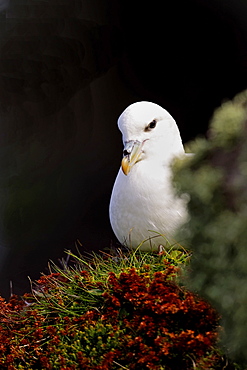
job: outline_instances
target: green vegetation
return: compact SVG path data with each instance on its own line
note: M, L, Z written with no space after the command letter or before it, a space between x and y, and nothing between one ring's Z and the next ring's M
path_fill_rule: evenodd
M193 257L191 261L191 268L189 288L197 291L216 307L222 316L222 322L224 329L222 333L223 341L230 354L247 368L247 309L247 171L247 92L242 92L232 101L226 102L216 111L213 117L207 139L201 138L190 144L190 150L196 154L185 162L176 164L175 171L175 177L179 194L187 194L190 200L188 204L190 218L183 235L178 236L179 240L186 238L193 251Z
M107 254L95 255L89 260L69 253L73 262L69 267L65 262L62 268L51 265L50 275L44 275L32 286L32 294L26 294L20 299L13 296L7 304L2 298L0 304L0 369L93 369L97 370L118 369L164 369L168 370L193 369L233 369L224 358L217 347L219 324L218 314L209 304L183 287L180 276L181 272L188 263L190 256L186 251L176 251L172 250L159 253L146 253L138 251L124 253L120 252L116 255Z

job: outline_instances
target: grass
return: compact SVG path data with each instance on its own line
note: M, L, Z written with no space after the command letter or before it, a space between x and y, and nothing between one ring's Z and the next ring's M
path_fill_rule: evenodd
M43 310L43 312L57 311L58 314L64 316L68 315L79 316L87 311L91 309L96 309L102 304L102 288L105 284L109 273L113 273L117 275L123 272L128 272L132 269L138 270L140 274L144 272L146 267L149 266L149 272L152 277L155 272L164 271L164 262L167 262L174 266L184 267L188 262L190 258L190 253L185 250L173 250L172 246L169 250L165 250L159 254L156 253L142 252L138 249L132 251L117 249L108 253L104 252L97 254L93 253L87 257L81 255L79 251L77 255L70 251L66 251L69 258L61 260L62 268L52 262L49 264L50 276L43 274L39 280L35 283L31 282L32 290L32 297L34 297L38 308ZM86 284L84 281L84 277L82 271L88 272ZM49 280L49 295L46 290L47 284L47 280ZM59 276L59 280L55 278Z
M0 369L62 369L70 370L83 369L106 370L129 369L140 370L149 369L160 370L225 369L232 370L238 368L228 363L218 346L219 317L216 311L206 302L182 286L181 272L189 265L191 254L185 250L177 250L172 248L154 253L137 250L132 251L117 249L108 253L104 252L86 257L66 251L68 258L62 260L60 268L52 262L48 265L51 272L47 275L43 274L38 281L31 283L32 292L20 298L13 296L8 303L1 299L0 304Z

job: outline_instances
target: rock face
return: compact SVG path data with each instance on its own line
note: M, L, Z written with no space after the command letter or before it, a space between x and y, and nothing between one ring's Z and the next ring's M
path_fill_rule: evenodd
M177 163L175 178L180 181L178 190L180 194L185 193L189 194L190 200L188 204L190 219L186 227L186 235L180 235L180 240L186 236L188 245L192 248L193 252L190 281L193 288L200 292L216 306L222 314L225 331L224 341L234 356L240 360L247 362L247 355L246 351L247 341L246 333L247 329L247 313L246 309L247 299L247 212L247 90L237 96L231 101L225 103L217 109L213 117L207 139L199 139L192 143L190 149L197 154L186 163Z
M81 1L17 1L13 0L0 15L0 99L0 294L5 295L9 290L9 281L13 279L13 292L22 292L29 288L28 275L34 277L45 268L49 259L55 259L63 255L64 248L71 248L78 237L89 250L100 248L110 245L111 231L108 219L108 204L111 187L114 177L114 145L109 145L110 127L114 127L118 115L122 108L119 96L115 98L114 83L117 62L122 50L122 42L118 31L104 19L104 13L96 15L94 10L81 5ZM95 227L101 237L95 238ZM117 168L120 158L116 158L115 163ZM121 142L119 142L119 153L121 153Z
M58 260L66 248L72 248L77 237L82 243L82 250L102 249L110 244L113 237L108 217L108 207L112 186L121 158L122 142L115 124L119 115L131 102L149 100L166 107L176 119L184 142L205 131L214 107L224 98L231 97L245 87L246 64L245 53L247 36L245 29L246 10L244 4L236 6L236 1L230 0L228 6L193 0L163 3L142 3L141 16L139 4L123 0L114 1L52 0L0 0L0 294L7 296L9 292L9 281L13 280L13 292L23 293L30 288L27 275L34 279L46 268L48 259ZM198 126L198 116L203 117Z

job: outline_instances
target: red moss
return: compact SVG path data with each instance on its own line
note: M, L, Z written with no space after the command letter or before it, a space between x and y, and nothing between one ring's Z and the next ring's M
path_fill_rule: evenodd
M164 367L168 370L185 369L193 369L193 363L200 363L200 369L204 368L204 358L207 358L205 369L212 367L216 370L221 358L212 349L217 341L219 318L214 309L205 301L177 284L174 279L177 275L177 268L166 264L164 271L151 274L148 268L142 274L133 268L118 275L110 273L105 284L96 282L92 283L89 273L84 271L76 273L76 280L80 285L82 277L84 286L102 288L101 305L95 309L91 309L79 316L68 315L63 317L57 312L43 313L32 306L32 297L27 295L22 301L13 295L8 303L0 297L0 369L15 369L19 366L26 368L59 369L85 369L104 370L117 369L121 366L137 370L151 369L158 370ZM58 282L69 285L69 281L58 273L40 277L38 284L41 291L52 294L53 299L56 298Z
M130 358L134 365L129 364L130 368L139 368L137 364L140 364L140 369L147 368L154 368L162 364L167 364L168 368L175 369L178 363L180 368L187 369L191 361L189 355L196 359L206 355L207 351L216 343L217 338L218 316L210 305L195 295L178 286L173 280L176 270L173 266L169 266L164 272L156 272L152 278L147 274L139 275L136 270L132 269L127 273L121 273L119 277L111 273L108 280L108 290L104 295L106 302L103 319L115 323L118 318L124 314L124 325L128 334L132 337L129 341L122 339L124 352L121 364L127 365L126 358ZM135 332L135 336L130 334Z

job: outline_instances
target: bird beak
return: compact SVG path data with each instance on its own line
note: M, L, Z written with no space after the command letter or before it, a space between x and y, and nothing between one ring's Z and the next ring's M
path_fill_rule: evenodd
M122 160L121 165L123 172L127 176L131 169L134 165L139 160L142 150L142 143L138 141L131 140L131 141L126 142L124 148L123 152L124 156Z

